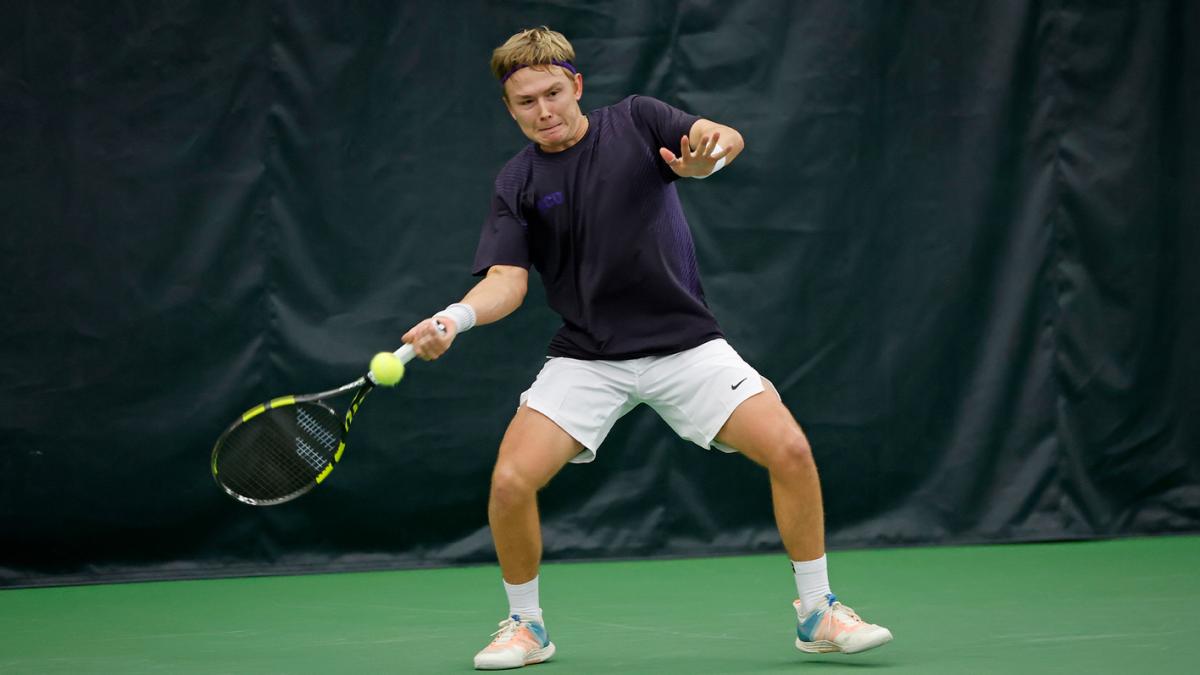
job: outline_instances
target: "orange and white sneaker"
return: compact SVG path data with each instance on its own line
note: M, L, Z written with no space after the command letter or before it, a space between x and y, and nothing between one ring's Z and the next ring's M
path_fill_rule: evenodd
M499 630L492 634L493 638L492 642L474 657L474 668L481 670L495 670L516 668L549 660L555 654L555 646L549 639L544 625L540 622L523 620L515 614L499 623Z
M796 646L801 651L812 653L827 653L832 652L855 653L878 647L892 640L893 636L887 628L865 622L850 608L837 601L836 596L830 594L826 596L827 604L817 608L805 615L801 614L801 603L798 599L793 603L798 619Z

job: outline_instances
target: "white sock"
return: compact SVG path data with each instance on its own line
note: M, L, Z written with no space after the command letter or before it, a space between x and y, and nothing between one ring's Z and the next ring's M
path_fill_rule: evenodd
M526 583L514 585L502 580L509 602L509 615L517 615L523 620L530 620L543 623L542 612L539 602L539 575Z
M801 613L806 614L816 608L827 604L826 596L831 593L828 577L826 556L822 555L819 559L808 561L791 561L798 595L801 602Z

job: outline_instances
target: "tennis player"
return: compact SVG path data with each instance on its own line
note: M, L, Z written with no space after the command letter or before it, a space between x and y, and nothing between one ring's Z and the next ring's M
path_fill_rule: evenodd
M473 660L477 669L506 669L548 660L555 652L539 602L539 569L542 547L536 493L567 464L592 462L615 421L643 402L651 407L683 438L703 447L741 453L769 470L776 523L792 563L797 591L797 649L808 652L861 652L892 640L888 629L865 622L831 593L826 568L821 487L807 438L772 386L728 345L703 296L691 234L674 185L679 178L705 179L737 159L744 146L741 135L730 127L683 112L651 97L633 96L586 114L580 108L584 79L575 66L574 50L563 35L544 27L519 32L494 51L490 67L502 86L505 108L531 142L501 168L475 257L474 274L485 276L461 301L413 327L403 338L423 360L437 359L461 332L506 317L524 301L531 266L539 271L549 304L564 321L550 342L547 361L521 401L500 445L491 483L489 519L510 608L493 639ZM434 317L447 326L444 334L434 328Z

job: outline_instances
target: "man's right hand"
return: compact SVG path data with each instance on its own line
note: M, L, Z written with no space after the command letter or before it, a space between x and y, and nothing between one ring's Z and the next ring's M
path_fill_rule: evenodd
M437 359L447 351L455 338L457 331L457 326L453 319L444 316L440 316L435 319L431 318L421 321L403 335L402 341L413 346L415 355L423 360L428 361ZM445 328L444 332L436 327L439 323Z

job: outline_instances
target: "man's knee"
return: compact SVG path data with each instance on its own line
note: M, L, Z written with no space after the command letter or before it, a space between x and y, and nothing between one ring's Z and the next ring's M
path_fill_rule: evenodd
M537 491L540 486L537 485L515 467L510 464L498 463L493 470L490 494L490 503L492 507L503 509L519 505L535 497Z
M801 431L797 430L785 435L777 444L770 456L768 467L769 471L785 474L790 474L808 471L816 466L808 440Z

